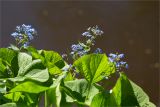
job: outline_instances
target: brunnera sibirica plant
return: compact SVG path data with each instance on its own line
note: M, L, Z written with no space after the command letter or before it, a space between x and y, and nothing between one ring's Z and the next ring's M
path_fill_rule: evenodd
M102 36L104 32L97 26L89 27L86 32L82 33L83 41L79 41L78 43L71 46L71 53L61 55L54 51L42 50L38 50L30 45L31 41L37 36L37 31L30 25L26 25L24 24L16 27L15 32L10 35L15 39L16 43L17 44L13 44L6 48L0 48L0 107L155 107L155 105L149 101L149 98L145 92L137 85L127 77L123 70L128 68L127 62L123 61L124 54L115 53L111 53L108 55L102 52L102 49L98 48L94 51L91 49L95 44L95 39ZM112 86L104 87L105 84L112 83L112 77L117 81ZM68 59L72 59L72 63L68 60ZM41 102L45 103L43 106Z

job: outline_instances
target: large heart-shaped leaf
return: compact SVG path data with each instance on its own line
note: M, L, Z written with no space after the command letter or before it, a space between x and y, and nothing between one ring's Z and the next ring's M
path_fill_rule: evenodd
M118 104L122 106L139 106L143 107L144 106L151 105L153 106L148 106L150 107L154 107L153 104L149 100L149 98L147 94L137 85L126 77L126 75L122 72L121 74L120 72L120 77L117 82L114 88L113 89L113 93Z
M27 49L32 55L33 59L40 59L44 65L48 68L50 74L53 75L58 74L62 72L61 69L62 68L63 68L65 64L61 56L61 54L60 56L57 52L53 51L40 50L36 50L36 49L32 47L28 47Z
M30 79L35 80L40 82L44 82L48 80L49 78L48 69L45 69L45 68L42 63L40 59L34 60L32 62L32 56L30 56L30 55L26 53L20 52L18 55L18 60L17 62L19 67L18 76L13 78L7 78L10 80L15 82L16 81L24 81L26 79Z
M155 107L155 105L149 101L149 98L147 94L137 85L126 77L124 73L120 73L120 76L118 80L117 81L117 82L112 91L105 93L107 92L100 93L96 95L93 99L91 106L92 107L97 107L96 105L100 105L99 107L110 107L115 106L119 107L126 106L138 107L136 106L145 107Z
M113 93L112 93L114 96L116 100L118 105L123 106L139 106L135 95L134 94L133 88L128 78L122 73L121 72L119 79L118 79L116 84L113 89Z
M22 52L18 54L18 63L19 67L18 76L23 76L30 70L35 69L38 68L36 69L40 69L44 68L40 59L34 60L32 62L32 56L31 56L26 53L22 53Z
M148 96L143 90L143 89L130 80L130 82L134 92L134 94L140 106L141 107L146 107L144 106L151 107L157 107L151 102L150 101Z
M110 62L105 54L89 54L91 55L87 55L83 56L74 62L74 66L76 67L77 71L79 71L83 76L84 74L85 79L92 84L97 82L103 79L104 76L108 76L115 72L115 68L113 63Z
M52 51L46 51L44 50L43 52L46 62L52 62L53 64L59 61L60 60L62 60L61 56L56 52Z
M49 70L50 74L53 74L51 75L56 74L62 73L61 72L61 70L60 70L63 66L64 68L64 64L65 65L63 60L61 56L56 52L52 51L43 51L42 53L42 57L43 56L45 60L44 61L45 64Z

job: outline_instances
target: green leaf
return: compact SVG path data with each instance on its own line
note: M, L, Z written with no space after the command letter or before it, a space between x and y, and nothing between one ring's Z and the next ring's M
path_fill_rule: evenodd
M27 49L30 53L31 52L33 58L36 59L40 59L44 65L48 68L50 74L53 75L58 74L62 72L60 69L65 65L63 60L62 58L57 52L51 51L40 50L38 51L32 47L28 47Z
M91 107L105 107L105 99L106 101L105 96L103 93L98 93L98 94L94 96L93 101L92 99Z
M113 94L108 93L110 92L104 91L102 92L101 92L94 96L93 101L92 99L91 107L120 107L117 103L115 98L114 98Z
M48 69L41 70L39 69L34 69L32 70L25 75L24 77L34 80L41 82L46 82L49 78Z
M0 59L0 78L3 78L7 77L7 72L5 72L7 68L6 67L3 62L1 58Z
M7 92L6 85L6 80L4 79L0 79L0 93L6 93Z
M7 78L10 80L15 82L18 81L24 81L26 79L30 79L35 80L40 82L44 82L48 80L49 78L48 69L43 69L45 68L42 63L40 59L34 60L32 62L32 57L26 53L24 53L20 52L18 55L18 59L17 59L18 61L15 60L13 64L13 65L17 66L16 65L17 62L19 67L18 75L17 77L11 78ZM15 70L18 69L18 68L14 67Z
M93 98L92 102L91 107L97 107L97 105L99 105L98 107L124 107L128 106L135 107L139 106L142 107L157 107L154 104L149 101L149 98L145 92L137 85L126 77L124 73L120 73L120 76L117 82L112 91L108 92L103 92L98 94Z
M6 78L11 77L13 77L17 75L17 64L16 66L17 62L16 64L17 53L19 52L14 51L14 50L6 48L0 48L0 77ZM3 73L1 72L3 69Z
M18 76L23 76L27 73L33 69L44 69L44 67L41 60L40 59L34 60L32 62L32 57L29 55L25 53L19 53L18 58L18 63L19 67Z
M0 48L0 58L5 61L8 62L6 63L10 65L12 60L17 54L18 53L10 49L6 48Z
M13 50L18 51L19 51L19 48L16 46L12 44L9 45L11 46L7 47Z
M103 79L104 76L108 76L115 72L115 68L113 63L110 63L106 55L104 54L89 54L91 55L87 55L83 56L74 62L74 65L79 72L83 75L84 75L85 79L92 84L97 82Z
M23 103L23 104L27 103L28 106L26 107L36 107L34 106L38 105L38 98L39 94L29 93L24 93L25 97L25 101L24 99L25 103Z
M12 92L21 92L34 93L39 93L49 89L49 87L45 86L44 85L37 82L29 81L25 81L27 82L24 82L16 86L16 87L9 91Z
M139 106L139 105L136 98L134 94L133 87L132 87L130 82L128 78L122 73L121 72L120 77L117 81L117 82L113 89L113 93L118 105L123 106Z
M48 102L48 106L50 106L54 104L56 104L56 87L53 87L49 89L49 91L48 89L46 93Z
M47 93L48 105L48 106L56 104L55 105L56 107L60 107L61 106L61 102L63 98L64 99L62 96L61 89L61 85L64 78L66 77L67 73L68 72L63 72L62 75L60 75L57 79L53 80L53 84L51 85L49 90L47 90L46 95Z
M88 89L89 83L84 79L76 79L78 80L70 81L65 82L65 86L67 87L72 91L69 96L66 97L66 101L69 102L75 102L73 101L83 102L87 105L91 105L90 104L94 96L98 93L99 93L99 89L98 89L93 85L91 85L90 89ZM88 98L85 97L89 96L88 97Z
M17 107L16 103L5 103L7 104L0 105L0 107Z
M122 72L121 74L120 72L120 77L117 82L114 88L113 89L113 93L118 104L122 106L141 106L141 107L145 106L152 105L151 107L155 107L154 104L153 104L149 101L149 97L148 96L142 89L143 88L141 88L133 82L127 78L127 76Z
M64 81L71 81L75 79L71 72L68 72L66 77L65 77Z
M21 95L21 92L17 92L13 93L5 94L4 97L13 101L16 102L20 99Z
M129 80L133 89L134 93L135 96L140 106L141 107L147 107L145 106L150 107L157 107L152 103L151 103L147 94L143 91L141 87L140 87L130 80Z
M3 73L6 69L6 67L3 63L1 57L0 59L0 72L2 72Z
M11 67L10 68L13 73L13 76L11 77L16 77L18 73L19 69L18 62L18 55L17 55L12 59L11 63Z
M56 66L54 64L50 69L49 67L49 73L52 75L59 74L63 71Z
M61 68L65 65L64 64L62 57L56 52L52 51L47 51L43 50L42 55L44 56L45 60L45 62L49 68L53 68L51 67L55 65ZM60 63L59 64L59 62L60 62Z
M18 62L19 68L18 75L21 75L25 73L26 72L25 68L26 70L26 66L31 64L32 62L32 57L26 53L19 53L18 56Z
M44 49L43 53L44 59L45 57L45 62L49 68L53 68L51 67L55 65L59 67L62 66L63 66L64 62L63 61L58 65L55 64L62 60L62 58L57 52L51 51L45 51ZM61 66L61 64L62 64L62 65Z
M44 62L44 57L41 55L43 51L42 50L38 50L31 46L30 46L28 47L27 48L28 52L29 50L29 54L30 52L34 60L35 59L41 59L42 62Z

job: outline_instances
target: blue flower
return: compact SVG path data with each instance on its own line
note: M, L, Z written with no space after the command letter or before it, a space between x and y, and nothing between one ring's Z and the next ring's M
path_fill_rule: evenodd
M124 58L124 54L120 54L119 53L118 58L122 59L120 58Z
M74 59L84 55L88 53L86 52L90 51L88 50L86 45L82 43L78 43L80 44L73 44L71 47L72 50L70 54Z
M109 56L109 61L113 63L115 63L115 65L118 72L122 67L123 69L123 67L127 69L128 67L128 66L127 62L121 61L122 58L124 58L124 54L116 54L110 53Z
M99 36L101 36L104 32L101 30L100 30L98 26L94 26L96 27L93 27L90 29L94 35Z
M16 32L15 32L10 35L16 38L19 34Z
M85 55L87 52L85 50L77 52L78 55L81 56Z
M82 36L88 37L94 39L97 37L95 36L101 36L104 32L101 30L100 30L98 26L94 26L96 27L89 27L86 32L82 33Z
M33 29L31 25L26 25L24 24L20 26L16 26L15 32L16 31L17 32L12 33L11 36L13 36L17 42L18 45L23 45L21 46L27 47L29 45L30 41L34 39L34 36L38 35L37 34L36 30L34 28Z
M90 34L90 32L85 32L81 35L87 37L91 37L94 36Z
M62 54L62 56L61 54L62 58L67 58L67 54Z
M22 45L25 47L27 47L29 44L29 42L26 42Z
M102 49L98 48L94 51L94 53L99 54L101 54L103 52Z
M19 32L21 31L21 27L20 26L16 26L16 31Z
M74 51L78 51L83 49L83 47L82 46L78 44L76 46L75 44L71 46L73 52Z

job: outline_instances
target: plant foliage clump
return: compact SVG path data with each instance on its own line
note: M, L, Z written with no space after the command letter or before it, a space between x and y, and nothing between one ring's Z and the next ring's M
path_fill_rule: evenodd
M89 27L86 32L82 33L82 37L85 37L84 41L79 41L78 44L73 44L71 47L71 53L61 55L54 51L42 50L38 50L33 47L29 45L31 41L37 34L36 30L32 26L24 24L16 27L16 31L10 35L15 38L16 44L6 48L0 48L0 107L39 107L41 102L44 96L44 107L71 107L75 106L80 107L124 107L155 107L155 105L149 101L149 98L145 92L137 85L133 81L129 79L123 71L128 68L127 62L121 60L124 58L124 54L112 53L108 55L102 52L102 49L98 48L94 51L92 48L95 44L96 38L101 37L104 32L100 30L98 26L93 27ZM116 83L108 87L104 87L105 83L110 83L112 78L117 79ZM69 64L69 57L73 62ZM101 84L102 80L104 85Z

